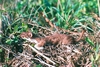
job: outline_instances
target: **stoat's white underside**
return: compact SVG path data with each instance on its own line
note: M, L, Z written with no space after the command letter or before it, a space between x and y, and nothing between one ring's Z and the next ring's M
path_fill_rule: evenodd
M37 40L28 38L23 38L26 40L32 43L34 43L38 44Z
M26 40L32 43L35 43L35 46L34 47L39 50L42 50L43 48L44 47L40 47L38 46L39 42L38 44L37 40L28 38L23 38Z

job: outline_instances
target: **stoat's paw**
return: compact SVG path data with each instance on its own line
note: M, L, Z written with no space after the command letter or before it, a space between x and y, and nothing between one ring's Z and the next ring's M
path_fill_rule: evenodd
M43 47L38 47L40 46L36 45L34 47L39 50L43 50Z

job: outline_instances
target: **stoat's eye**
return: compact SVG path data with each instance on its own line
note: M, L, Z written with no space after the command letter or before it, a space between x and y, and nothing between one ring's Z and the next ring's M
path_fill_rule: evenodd
M31 38L32 37L32 33L30 32L28 32L27 35Z

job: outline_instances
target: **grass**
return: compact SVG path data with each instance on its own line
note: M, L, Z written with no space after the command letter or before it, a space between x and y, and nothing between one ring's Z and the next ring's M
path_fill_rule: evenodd
M29 25L28 27L27 23L32 22L34 22L41 26L46 27L50 27L46 22L45 20L44 22L42 15L41 17L41 12L43 12L46 17L54 24L59 27L68 30L76 30L74 29L81 30L79 29L84 28L87 32L87 33L91 35L87 36L86 40L89 44L93 46L95 50L94 49L95 55L91 55L91 59L93 66L94 67L95 67L100 56L99 57L98 52L99 48L95 47L94 39L90 38L91 36L95 35L95 34L98 30L99 32L100 26L98 25L100 20L96 20L96 18L94 18L94 14L100 16L100 1L98 0L90 0L92 1L84 0L41 0L15 0L1 0L0 3L1 8L0 9L0 19L4 23L0 26L2 26L3 33L2 38L4 39L3 42L4 43L9 44L13 46L12 43L14 43L14 44L19 42L18 39L20 37L16 35L19 34L24 31L27 31L29 29ZM10 37L13 33L14 37ZM1 24L1 21L0 22Z

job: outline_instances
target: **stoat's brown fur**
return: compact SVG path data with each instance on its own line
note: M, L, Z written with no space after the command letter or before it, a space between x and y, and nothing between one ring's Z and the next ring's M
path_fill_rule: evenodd
M34 43L36 43L35 47L38 49L43 49L43 46L47 43L51 43L55 45L58 44L62 44L63 45L64 44L65 45L74 43L78 41L79 41L79 39L81 39L82 35L84 34L82 33L83 34L79 37L81 38L78 39L76 40L71 36L64 34L55 33L51 35L44 37L35 37L34 39L34 35L32 39L32 33L30 32L24 32L20 34L20 37Z

